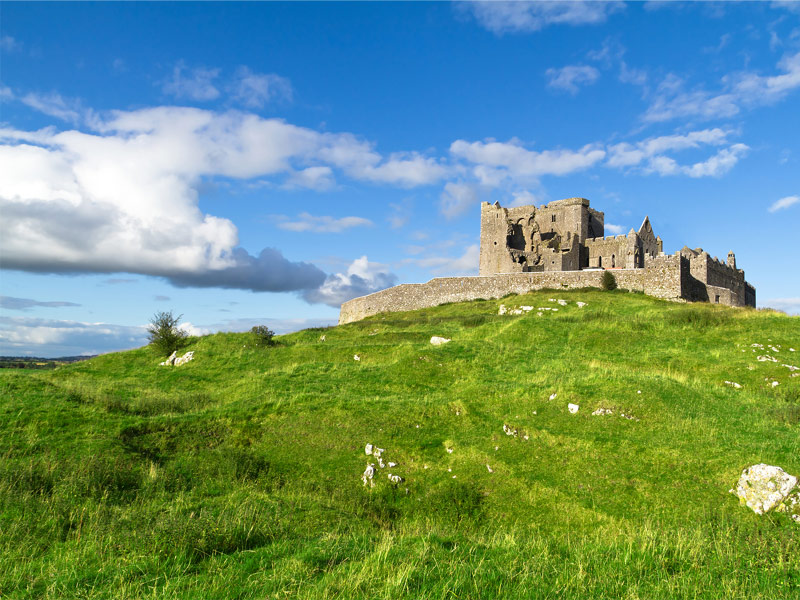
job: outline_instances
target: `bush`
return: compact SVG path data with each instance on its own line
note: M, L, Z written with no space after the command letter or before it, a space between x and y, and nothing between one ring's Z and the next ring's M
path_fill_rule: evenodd
M601 282L601 286L603 290L610 291L616 289L617 285L616 280L613 274L609 271L604 271Z
M148 328L148 338L151 346L160 354L168 356L185 345L187 333L177 327L182 315L174 316L172 311L155 313Z
M255 338L255 342L256 346L270 346L274 344L274 339L275 332L266 327L268 326L260 325L252 327L251 332Z

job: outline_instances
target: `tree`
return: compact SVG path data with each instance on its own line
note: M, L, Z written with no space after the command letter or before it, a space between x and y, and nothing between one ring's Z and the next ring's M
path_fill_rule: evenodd
M613 274L609 271L604 271L601 282L601 286L603 290L609 291L613 290L617 288L617 283L615 278Z
M275 343L273 339L275 332L263 325L253 326L251 332L255 338L255 342L256 346L270 346Z
M167 356L181 348L185 343L188 334L177 327L182 315L174 316L172 311L156 312L151 320L148 329L148 338L151 346L160 354Z

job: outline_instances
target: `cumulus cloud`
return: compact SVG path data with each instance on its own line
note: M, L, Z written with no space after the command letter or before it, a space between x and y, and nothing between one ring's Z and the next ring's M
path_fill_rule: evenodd
M335 218L330 216L315 216L303 211L296 220L288 220L291 218L284 216L277 216L278 222L277 226L282 229L298 232L338 233L354 227L365 226L374 226L373 222L366 218L351 216L339 218Z
M532 2L500 1L468 2L459 3L460 8L471 13L480 25L496 34L538 31L549 25L576 25L597 24L605 22L609 15L625 7L620 2L607 2L572 0L566 1Z
M796 204L800 203L800 196L795 195L791 196L788 196L780 199L775 202L768 208L768 212L773 213L777 211L786 209Z
M595 144L588 144L576 151L570 150L546 150L539 152L526 149L516 139L505 142L488 141L484 142L468 142L464 140L457 140L451 144L450 151L455 156L479 165L500 169L506 174L515 177L537 177L545 175L564 175L591 167L606 156L605 150Z
M720 146L728 143L728 137L735 133L730 130L714 128L673 135L652 137L636 143L621 143L609 146L608 166L618 168L638 168L644 173L655 173L661 175L670 175L683 174L695 178L709 176L719 176L729 171L746 153L750 148L744 144L738 143L721 149L705 160L687 165L681 165L673 158L666 154L709 146Z
M342 303L353 298L369 294L395 285L397 277L389 271L387 266L377 263L370 263L365 255L351 263L346 272L331 274L319 288L305 291L302 295L305 300L310 303L323 303L338 309Z
M199 67L189 69L184 61L180 61L174 66L171 76L163 82L162 91L179 99L188 99L198 101L209 101L220 97L220 91L214 83L220 73L220 69Z
M329 178L335 168L356 179L408 186L432 182L443 176L445 169L439 162L415 153L381 156L371 144L350 134L321 133L282 121L234 111L221 113L185 107L160 107L118 112L94 120L90 131L48 129L32 132L0 129L0 164L4 170L0 182L0 246L4 268L41 272L72 272L133 273L164 277L177 286L220 287L266 291L283 291L316 288L325 280L325 274L311 264L290 262L272 247L253 256L238 246L238 232L232 221L200 212L197 189L204 179L218 176L243 179L259 177L291 177L317 169L311 179ZM351 219L328 227L356 224Z
M0 308L11 310L19 310L23 311L35 307L47 307L52 308L75 307L82 305L66 301L39 301L32 299L11 297L7 296L0 296Z
M624 234L626 230L624 226L620 225L610 224L612 223L605 223L604 228L609 234L616 235Z
M246 66L238 67L229 89L231 93L232 99L249 108L260 108L271 101L278 100L292 101L293 92L292 86L288 79L275 74L261 74L253 72Z
M784 55L776 66L782 73L766 76L750 71L745 71L728 75L722 79L721 88L714 92L702 88L688 89L684 81L673 74L668 75L657 87L653 101L643 116L644 121L659 122L678 118L685 119L691 117L703 120L732 117L745 108L772 104L781 100L800 86L800 52Z
M586 65L570 65L560 68L551 68L546 70L547 82L547 86L552 89L567 92L574 95L579 91L579 87L593 84L600 77L600 72L594 67Z

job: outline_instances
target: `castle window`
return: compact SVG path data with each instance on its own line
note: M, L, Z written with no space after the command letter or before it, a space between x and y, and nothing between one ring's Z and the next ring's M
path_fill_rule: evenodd
M556 222L556 216L554 213L551 217L551 221L554 222Z
M720 297L719 295L715 295L715 303L719 303Z

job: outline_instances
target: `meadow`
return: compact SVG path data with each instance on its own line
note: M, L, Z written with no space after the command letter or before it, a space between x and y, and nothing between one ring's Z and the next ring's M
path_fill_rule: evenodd
M41 598L297 599L658 598L792 599L800 597L800 527L783 514L756 515L729 493L745 466L766 461L800 477L800 381L783 363L800 366L800 319L771 311L664 302L640 294L586 290L535 293L376 316L357 323L275 337L277 345L259 348L251 334L219 334L187 340L195 360L179 367L158 367L161 358L149 347L101 356L51 371L0 370L0 598ZM498 315L499 305L558 308L519 315ZM367 442L383 449L384 468L364 452ZM752 345L775 346L778 362L756 360L764 351ZM375 463L374 488L360 480L368 462ZM428 343L434 335L453 339L440 347ZM404 479L392 484L389 472ZM591 415L603 407L612 414Z

